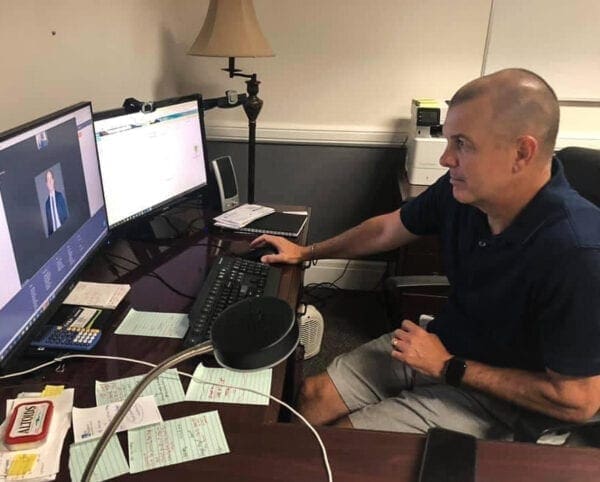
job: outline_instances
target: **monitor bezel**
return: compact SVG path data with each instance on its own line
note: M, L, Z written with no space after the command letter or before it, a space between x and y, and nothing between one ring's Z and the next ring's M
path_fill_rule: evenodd
M5 373L16 365L16 359L21 358L34 336L38 334L40 329L54 317L60 308L63 302L79 281L80 276L91 260L109 238L108 220L107 220L107 228L104 233L81 259L79 265L71 274L57 294L48 302L48 306L21 336L12 349L0 362L0 373ZM96 156L96 160L98 164L98 152L95 140L95 133L93 119L93 110L91 101L83 101L28 122L0 133L0 143L46 124L66 115L73 113L84 108L89 107L91 118L91 126L94 138L94 148ZM101 208L107 218L105 202ZM34 360L30 359L28 365Z
M201 134L201 138L204 157L203 161L206 179L204 184L196 186L175 195L153 206L149 207L149 211L138 212L128 219L124 219L108 225L109 229L113 233L130 227L153 218L158 214L164 212L181 203L186 199L198 194L205 196L207 192L209 180L209 164L207 152L207 146L206 133L204 121L204 112L202 95L197 93L181 96L168 98L152 102L153 107L153 111L157 109L196 100L198 107L198 111ZM94 123L98 121L134 113L124 107L94 113L93 118ZM102 176L102 165L98 157L101 178ZM104 181L103 183L103 195L104 193Z

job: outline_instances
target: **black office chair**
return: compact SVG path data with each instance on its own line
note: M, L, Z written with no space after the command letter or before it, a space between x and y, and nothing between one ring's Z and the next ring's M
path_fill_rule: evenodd
M566 177L575 190L583 197L600 207L600 150L587 148L575 147L567 147L557 152L557 157L562 161Z
M515 431L515 441L556 443L562 441L569 445L582 445L600 447L600 412L590 420L582 424L570 423L531 412L524 412L528 416L523 416L517 423ZM394 276L387 279L384 284L384 296L391 327L397 327L403 317L415 318L414 313L406 313L401 303L405 291L419 287L428 290L427 296L433 303L425 313L433 315L437 314L444 298L444 292L449 286L448 279L442 274L417 276ZM555 153L563 164L566 178L579 194L600 207L600 150L576 147L567 147Z

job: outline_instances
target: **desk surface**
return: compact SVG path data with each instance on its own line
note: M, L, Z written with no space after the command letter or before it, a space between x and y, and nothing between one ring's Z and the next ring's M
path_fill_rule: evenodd
M201 231L195 236L175 242L169 247L148 243L114 242L109 252L101 253L83 275L85 280L129 282L133 287L124 305L120 307L98 347L98 353L142 358L157 363L181 348L179 340L140 337L116 336L112 334L129 307L144 310L171 312L185 311L192 301L178 295L148 273L155 272L179 291L193 295L198 291L211 260L222 252L241 251L252 237L219 232L208 233ZM183 402L160 407L165 420L215 409L219 412L231 453L123 477L119 480L163 481L175 477L191 480L250 482L257 481L327 481L320 449L313 435L304 425L278 423L279 407L271 403L270 407ZM319 428L329 455L335 481L416 481L424 444L424 436L331 428ZM600 481L600 451L595 449L569 449L510 443L478 442L477 480L486 482L545 481ZM76 388L75 405L79 407L94 406L94 380L107 380L144 373L147 368L114 361L78 360L66 363L61 373L51 367L30 376L0 382L2 399L11 398L19 392L40 390L45 384L62 384ZM284 269L279 295L293 306L297 303L302 274L298 268L288 266ZM68 446L73 440L69 431L62 451L61 470L56 480L69 480L68 463ZM272 394L282 396L285 378L285 366L280 364L274 371ZM191 361L180 368L192 372L196 362ZM126 449L126 433L119 434L122 446ZM0 415L4 415L4 404L0 404ZM186 388L189 381L181 380ZM301 241L306 241L306 230Z

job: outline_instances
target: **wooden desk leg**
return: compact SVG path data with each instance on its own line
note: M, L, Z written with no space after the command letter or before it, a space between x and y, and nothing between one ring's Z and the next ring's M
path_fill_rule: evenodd
M283 401L295 407L295 403L297 399L303 380L303 366L305 349L303 345L298 345L294 353L289 357L286 369L285 381L283 389ZM282 408L279 414L279 422L291 422L294 416L287 409Z

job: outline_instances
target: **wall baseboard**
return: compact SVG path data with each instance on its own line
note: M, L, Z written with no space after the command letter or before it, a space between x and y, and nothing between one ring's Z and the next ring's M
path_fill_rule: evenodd
M339 287L343 289L369 291L373 291L379 284L386 270L386 262L382 261L370 261L354 260L324 259L318 261L317 265L312 266L305 271L304 276L304 285L316 283L334 282ZM344 269L349 261L349 264L344 274Z

